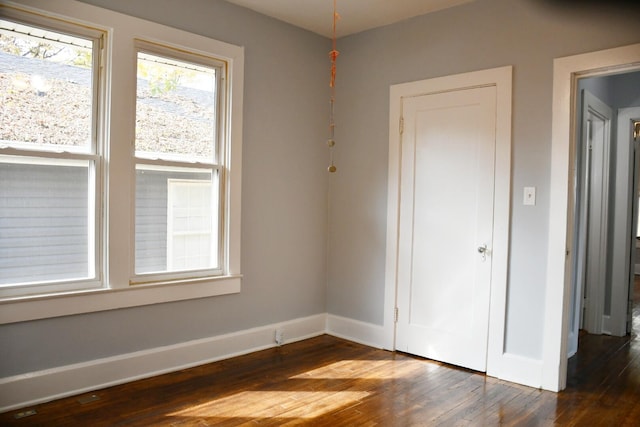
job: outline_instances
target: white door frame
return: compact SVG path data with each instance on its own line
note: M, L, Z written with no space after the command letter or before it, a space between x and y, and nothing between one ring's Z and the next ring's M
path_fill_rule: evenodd
M506 311L508 255L509 243L511 181L511 119L512 97L512 66L498 68L394 85L390 86L390 118L387 221L385 292L385 306L383 332L385 349L395 350L395 319L397 299L397 273L401 169L401 119L402 98L433 93L495 85L497 96L494 221L494 240L492 254L492 270L487 363L487 375L501 377L501 359L503 354Z
M570 309L571 281L571 258L573 235L573 216L568 213L573 212L574 196L574 173L572 169L575 146L575 116L577 79L581 77L609 74L637 69L640 62L640 43L627 46L590 53L554 59L553 88L551 174L547 270L545 304L545 318L543 340L542 369L542 387L549 390L558 391L566 388L567 362L567 344Z

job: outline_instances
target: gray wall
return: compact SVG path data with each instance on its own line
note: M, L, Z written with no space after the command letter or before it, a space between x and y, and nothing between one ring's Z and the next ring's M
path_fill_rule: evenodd
M325 312L327 193L326 156L327 80L329 40L219 0L116 0L94 0L87 2L245 47L245 75L242 222L242 270L244 277L240 294L5 325L0 327L0 377L48 368L221 334Z
M636 72L634 73L629 73L611 76L610 79L614 82L612 83L614 94L614 100L613 104L618 108L623 108L640 106L640 72Z
M513 197L509 263L506 351L539 360L542 354L542 326L544 322L548 219L549 209L552 86L554 58L640 42L637 19L629 11L592 9L588 6L571 8L557 7L535 0L478 0L471 3L341 39L337 81L336 162L339 171L331 180L329 285L327 306L330 313L377 324L383 324L388 142L389 86L393 84L508 65L514 65L513 112L512 190ZM522 193L525 186L537 186L537 206L522 206Z
M607 76L600 76L584 78L579 80L579 90L587 89L608 105L612 107L617 115L617 109L631 107L640 106L640 71L626 73Z

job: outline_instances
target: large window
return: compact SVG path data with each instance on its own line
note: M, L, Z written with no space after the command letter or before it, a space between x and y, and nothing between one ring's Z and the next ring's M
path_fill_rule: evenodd
M218 141L223 130L220 125L219 110L221 91L220 78L224 73L224 62L145 43L138 42L137 69L136 133L135 144L136 166L135 281L170 280L220 274L220 204L219 193L221 169Z
M72 0L62 2L28 0L26 5L0 2L0 324L50 317L227 294L240 292L240 210L243 48Z
M100 286L100 225L98 221L101 204L99 193L101 165L97 128L99 50L103 33L67 25L62 31L46 27L44 22L23 20L30 15L16 13L13 20L0 19L0 214L0 283L1 295L29 294Z

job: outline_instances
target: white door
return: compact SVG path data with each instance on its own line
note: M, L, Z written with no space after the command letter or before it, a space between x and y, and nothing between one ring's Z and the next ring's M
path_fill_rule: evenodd
M584 311L583 328L590 333L595 334L610 333L610 329L607 321L610 313L605 304L608 270L609 227L609 200L611 149L611 125L612 109L586 90L583 94L583 127L585 158L583 163L584 187L579 191L584 199L580 228L585 232L580 234L584 236L584 243L579 246L580 250L577 256L583 261L578 263L577 277L583 276L578 283L578 291L583 282L584 298Z
M403 121L398 256L398 316L395 347L399 350L480 371L486 371L492 253L496 127L496 86L489 86L404 98L402 102Z
M591 333L602 334L603 324L606 277L607 273L609 180L611 116L611 109L587 90L582 91L581 129L576 151L577 172L574 242L575 256L573 261L572 298L568 339L568 358L577 353L579 332L582 327Z

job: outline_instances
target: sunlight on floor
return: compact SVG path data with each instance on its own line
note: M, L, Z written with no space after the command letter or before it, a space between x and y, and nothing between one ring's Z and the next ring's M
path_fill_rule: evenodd
M353 405L370 395L370 392L362 389L365 384L356 383L360 380L372 382L379 384L384 381L407 378L437 370L439 365L412 360L345 360L337 362L290 377L283 387L289 385L292 390L272 391L264 390L246 391L217 399L168 414L172 417L205 418L234 418L261 419L286 417L288 419L312 419L336 410ZM335 381L357 384L358 391L335 391ZM366 387L371 387L370 383Z
M275 418L284 416L291 418L309 419L318 417L324 414L354 403L368 396L369 392L347 391L335 392L329 391L325 392L307 391L247 391L212 401L180 411L169 414L169 416L180 417L233 418Z
M347 360L341 361L291 377L295 379L393 379L405 378L411 376L418 372L430 372L438 369L438 365L430 363L422 363L411 360L404 361L394 360L380 360L376 361L366 360Z

